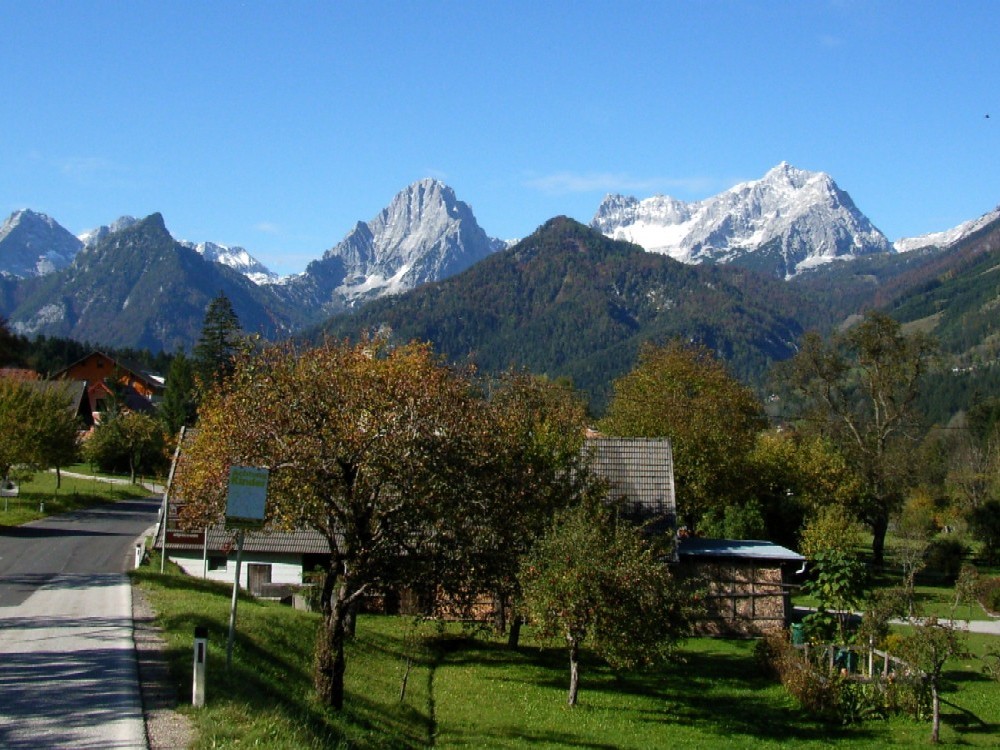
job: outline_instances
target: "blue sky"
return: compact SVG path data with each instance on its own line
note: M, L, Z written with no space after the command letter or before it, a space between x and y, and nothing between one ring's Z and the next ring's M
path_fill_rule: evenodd
M370 220L407 184L430 175L451 185L491 236L522 237L560 213L588 222L606 192L698 200L763 174L783 159L803 169L828 172L890 240L949 228L1000 205L1000 2L828 1L790 2L587 2L224 2L68 2L0 0L5 42L0 48L0 214L27 207L48 214L76 234L126 214L143 216L159 211L177 238L242 246L279 273L298 272L362 220Z

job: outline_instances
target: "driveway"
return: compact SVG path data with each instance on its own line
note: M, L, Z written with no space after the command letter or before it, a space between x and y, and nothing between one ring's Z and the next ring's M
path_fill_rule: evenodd
M155 499L125 501L49 518L20 527L0 528L0 748L146 748L146 742L132 633L131 590L125 571L133 565L135 540L154 522L160 501Z

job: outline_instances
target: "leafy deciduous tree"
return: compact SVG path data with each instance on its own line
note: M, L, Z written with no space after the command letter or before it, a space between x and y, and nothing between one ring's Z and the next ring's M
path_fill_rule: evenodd
M646 346L641 352L637 366L628 374L615 381L613 397L606 416L600 423L600 429L607 434L626 437L670 438L673 450L678 508L682 517L693 523L709 510L744 504L746 496L747 461L758 433L766 426L762 406L751 390L736 381L708 349L675 341L661 347Z
M29 467L59 467L71 462L76 455L78 424L65 391L57 387L46 387L42 384L2 380L0 384L0 472L4 481L8 480L12 467L18 465Z
M756 502L760 510L764 527L763 537L792 548L799 548L801 536L807 523L824 509L847 498L852 487L851 474L841 455L822 437L804 435L793 430L768 430L759 434L749 457L749 468L746 484L746 495Z
M569 706L578 701L580 650L585 642L615 667L627 668L662 663L689 632L694 602L686 588L674 580L664 561L665 550L654 549L635 527L625 521L616 522L612 513L598 502L584 502L558 513L552 527L525 558L520 574L526 609L543 636L565 638L570 660Z
M943 670L948 659L962 652L963 643L959 633L951 624L939 621L936 617L931 617L924 621L914 624L911 634L904 638L901 647L903 657L912 665L923 672L923 679L931 691L932 720L931 743L938 743L940 736L940 694Z
M83 450L85 458L107 470L126 469L133 484L140 472L154 471L165 461L165 441L161 424L152 417L142 413L127 411L115 411L93 431L84 443Z
M858 517L871 527L873 534L873 555L876 565L883 564L886 533L891 515L901 506L913 456L911 428L915 421L913 406L933 348L932 342L922 334L904 335L898 323L883 313L869 312L859 324L825 343L815 332L807 335L790 368L793 383L802 399L803 413L815 427L830 438L857 472L861 486L851 505Z
M494 591L497 608L497 626L502 630L505 626L510 605L518 601L518 569L522 558L549 524L555 511L576 501L595 488L582 454L586 422L586 408L582 399L568 386L512 370L490 384L486 406L490 422L491 458L482 479L483 513L468 517L483 525L478 529L471 529L466 542L469 552L477 561L470 567L477 572L477 581L451 588L458 592ZM517 646L522 618L516 609L510 622L509 645Z
M31 422L31 440L37 451L38 466L56 468L57 489L61 486L61 468L76 461L80 453L79 432L82 426L74 410L69 396L59 388L57 383L52 383L40 392L38 407Z

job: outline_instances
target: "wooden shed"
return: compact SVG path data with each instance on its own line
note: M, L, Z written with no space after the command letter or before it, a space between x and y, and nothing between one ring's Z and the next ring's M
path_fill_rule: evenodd
M703 634L717 635L757 636L785 628L790 620L792 609L790 596L794 574L804 569L805 558L798 553L767 541L746 540L694 538L681 539L678 544L679 568L681 575L700 578L706 588L705 616L698 624L697 630Z

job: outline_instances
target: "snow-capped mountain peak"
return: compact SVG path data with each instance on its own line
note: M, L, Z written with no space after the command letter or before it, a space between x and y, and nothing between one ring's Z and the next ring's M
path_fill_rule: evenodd
M103 225L78 235L78 239L82 242L84 248L89 249L95 246L103 239L109 235L135 225L139 220L133 216L123 215L109 225Z
M828 174L799 169L783 161L758 180L741 183L713 197L691 203L661 195L645 199L616 195L607 196L597 211L591 225L611 238L634 242L649 251L666 254L683 262L739 262L789 277L805 269L840 258L892 250L886 237L856 208L848 195L839 189Z
M0 227L0 273L17 277L41 276L68 266L82 247L81 242L53 219L45 214L23 208L11 214Z

